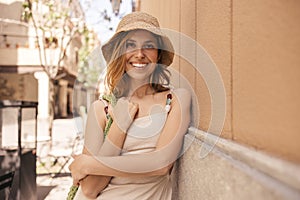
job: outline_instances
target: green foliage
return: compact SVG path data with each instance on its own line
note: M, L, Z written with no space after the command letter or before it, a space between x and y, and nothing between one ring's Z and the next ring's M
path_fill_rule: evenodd
M82 21L72 21L72 11L70 6L71 0L62 1L58 3L54 0L26 0L23 4L23 8L22 19L27 22L32 21L36 29L37 29L43 32L44 47L48 47L52 46L57 47L57 45L60 45L61 52L59 57L60 61L56 64L59 66L61 61L65 55L65 50L66 52L68 42L65 41L71 40L75 37L80 36L82 45L78 53L78 80L83 83L87 87L96 87L101 69L102 62L99 58L100 51L95 52L93 48L95 48L90 44L92 39L90 30L87 27ZM41 11L42 9L42 13L32 9L32 4L33 2L37 3L41 7L37 10ZM59 32L63 38L56 38Z
M29 20L32 16L31 8L31 4L27 1L24 1L22 5L23 9L23 11L21 16L21 20L25 22L28 22Z
M94 55L99 53L98 57L99 57L100 53L96 50L90 51L88 47L87 46L83 46L79 51L79 58L78 71L78 75L77 79L81 82L83 82L85 86L90 87L96 87L96 86L98 82L99 75L101 72L100 63L102 62L96 57L92 55Z
M101 55L100 49L98 48L94 48L89 45L88 45L91 39L89 30L86 27L80 32L83 37L82 40L83 44L79 52L78 77L76 78L81 82L87 87L96 87L98 83L99 76L104 65Z
M67 200L73 200L79 187L80 186L74 185L72 185L69 190L67 198Z

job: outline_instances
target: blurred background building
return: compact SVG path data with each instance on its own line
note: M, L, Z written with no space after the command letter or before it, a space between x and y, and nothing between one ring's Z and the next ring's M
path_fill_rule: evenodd
M79 65L85 59L84 55L93 50L95 46L100 44L96 34L85 24L85 16L79 1L75 0L65 1L55 1L3 0L0 3L0 108L0 129L1 175L8 170L15 170L15 180L12 191L12 199L33 199L36 194L35 177L35 158L38 139L47 135L47 141L52 141L52 131L53 119L73 117L73 113L78 113L79 107L88 105L86 96L77 96L77 100L73 98L73 89L78 75ZM86 89L82 82L77 82L77 88L85 93ZM37 117L34 111L28 111L28 106L33 107L38 104ZM80 105L74 108L73 100ZM29 151L25 150L30 147Z
M77 77L79 63L82 61L84 52L92 51L95 46L99 44L96 33L89 29L85 22L85 16L79 1L0 1L0 7L1 11L0 16L0 70L1 81L0 100L6 100L39 101L38 112L38 118L46 121L50 121L54 118L64 118L72 116L74 112L73 99L73 89L75 81ZM75 101L86 105L86 100L82 97L78 97Z

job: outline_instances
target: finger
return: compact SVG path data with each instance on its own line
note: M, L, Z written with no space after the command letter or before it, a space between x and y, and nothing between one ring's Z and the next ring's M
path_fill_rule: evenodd
M135 113L136 115L136 111L137 112L139 108L139 104L135 103L132 102L130 108L129 112L134 115L133 116L133 118Z
M132 102L133 107L134 109L138 109L139 108L139 104L134 102Z
M79 185L79 181L76 181L79 179L73 179L73 184L74 186L78 186Z

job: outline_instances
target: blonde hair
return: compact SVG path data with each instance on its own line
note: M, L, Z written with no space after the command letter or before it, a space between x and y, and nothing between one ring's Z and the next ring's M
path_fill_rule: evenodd
M114 51L112 52L111 59L108 64L107 69L107 73L105 79L108 89L110 94L114 94L117 97L121 97L127 94L129 89L126 83L129 79L129 78L125 72L126 62L125 50L126 46L126 41L130 38L132 34L128 34L134 31L133 31L121 32L113 38L112 38L114 46ZM161 64L162 55L164 45L160 36L152 33L157 39L158 45L158 58L157 65L150 79L150 83L151 87L156 91L154 92L159 92L168 90L167 86L169 85L170 81L170 72L165 65Z

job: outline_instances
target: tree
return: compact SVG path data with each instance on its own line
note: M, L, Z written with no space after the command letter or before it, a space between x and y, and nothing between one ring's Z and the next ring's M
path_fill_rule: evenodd
M40 64L43 69L49 78L49 113L50 117L49 130L50 137L52 134L52 128L54 116L55 102L55 92L54 87L55 81L60 77L57 77L59 69L66 66L65 65L67 58L67 53L71 43L75 40L80 40L82 34L86 35L87 30L82 13L78 9L79 2L70 0L26 0L23 4L23 9L22 20L32 25L34 29L36 37L36 47L38 47Z

